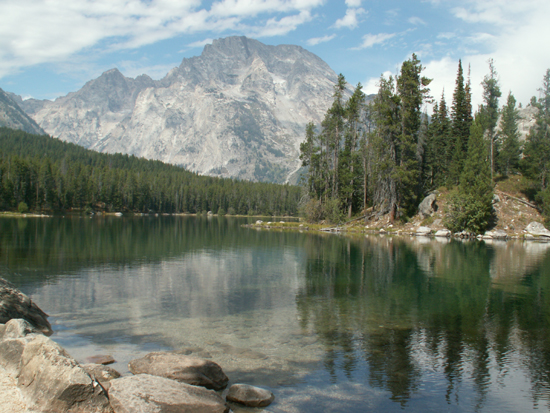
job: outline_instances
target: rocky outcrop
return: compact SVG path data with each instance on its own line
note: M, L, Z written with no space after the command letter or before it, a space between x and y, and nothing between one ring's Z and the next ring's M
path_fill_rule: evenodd
M244 384L235 384L230 387L226 397L227 401L235 402L250 407L265 407L271 404L275 398L272 392L261 388Z
M129 363L129 370L134 374L148 374L162 377L197 386L207 387L208 389L221 390L227 386L228 378L218 364L212 361L206 359L179 354L176 352L153 352L139 359L133 360Z
M526 232L531 235L535 237L546 237L544 238L550 237L550 231L545 228L544 225L538 222L531 222L525 229Z
M227 37L206 45L201 55L183 60L180 66L173 69L162 80L154 81L145 75L134 79L125 77L116 68L104 73L98 78L89 82L79 91L41 104L32 100L22 102L23 107L49 135L98 151L111 153L120 152L183 166L188 169L206 175L278 182L286 181L300 169L299 146L305 136L305 125L311 121L319 125L332 101L333 87L338 78L329 66L317 56L298 46L286 45L272 46L244 37Z
M109 394L114 413L159 413L192 412L227 413L229 408L221 397L214 391L178 382L161 377L144 374L112 380Z
M424 218L425 218L432 215L437 209L436 200L438 195L434 194L429 194L431 195L426 196L420 204L419 207L419 214Z
M51 335L53 331L50 324L47 319L48 315L41 310L31 299L16 288L12 284L1 278L0 279L0 323L4 324L12 319L25 319L37 329L47 335Z

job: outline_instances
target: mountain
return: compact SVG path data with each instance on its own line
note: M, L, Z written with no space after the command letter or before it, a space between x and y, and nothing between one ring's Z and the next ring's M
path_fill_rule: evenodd
M155 81L145 75L133 79L125 77L116 69L105 72L98 78L89 82L80 90L52 101L23 100L22 106L49 135L101 152L113 153L120 152L179 165L201 174L224 177L233 177L258 181L285 182L300 168L299 145L304 139L306 122L312 121L319 124L332 102L333 87L338 78L329 66L317 56L298 46L288 45L270 46L246 37L227 37L206 45L201 55L185 59L162 79Z
M9 128L22 130L28 133L41 135L46 134L44 130L24 111L19 107L17 100L12 97L12 95L0 89L0 127L9 127Z

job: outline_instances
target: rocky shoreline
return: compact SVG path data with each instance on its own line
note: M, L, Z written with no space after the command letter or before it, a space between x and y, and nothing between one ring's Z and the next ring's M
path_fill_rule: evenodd
M60 346L48 336L52 331L46 315L25 295L8 282L0 278L0 354L0 404L11 412L92 413L166 413L195 411L229 413L231 403L251 407L266 407L274 401L274 394L268 390L244 384L233 384L227 389L229 379L218 364L210 360L190 355L184 351L160 352L150 353L129 363L129 370L134 375L123 377L108 365L115 360L108 356L92 359L93 363L81 365Z

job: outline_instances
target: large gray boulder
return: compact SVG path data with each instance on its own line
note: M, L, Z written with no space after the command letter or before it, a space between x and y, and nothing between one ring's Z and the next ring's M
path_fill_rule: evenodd
M234 402L251 407L265 407L272 403L275 397L271 391L250 385L242 384L235 384L230 387L226 397L228 401Z
M4 368L8 374L15 378L19 375L21 368L21 360L24 349L28 342L36 337L37 330L25 320L21 319L11 319L2 328L3 331L0 338L0 366Z
M47 319L48 315L41 310L29 297L24 294L3 278L0 278L0 323L6 323L12 319L25 319L43 333L47 335L52 335L52 329L50 324Z
M536 237L550 237L550 231L545 228L543 224L536 222L531 222L525 229L526 232Z
M437 210L436 199L437 198L436 194L431 194L427 196L426 196L420 204L419 207L419 213L423 218L430 216Z
M110 402L115 413L173 413L177 412L186 413L196 412L213 413L229 413L229 408L221 397L215 391L174 381L161 377L144 374L112 380L109 392Z
M113 413L105 391L97 381L91 378L77 362L59 345L43 335L36 335L24 346L21 358L21 365L17 384L29 409L40 412L57 413Z
M192 385L205 387L209 389L222 390L227 386L228 378L218 364L212 361L206 359L179 354L176 352L152 352L139 359L132 360L129 364L129 370L134 374L148 374L163 377Z

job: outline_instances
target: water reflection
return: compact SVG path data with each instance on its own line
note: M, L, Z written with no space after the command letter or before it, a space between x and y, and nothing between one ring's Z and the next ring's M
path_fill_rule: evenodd
M525 373L530 380L532 406L548 402L550 360L548 288L550 284L550 258L547 252L548 244L462 242L376 237L354 240L333 237L329 238L311 238L307 247L306 282L296 298L303 328L313 327L325 346L324 365L334 378L337 370L352 371L362 360L368 365L368 385L390 391L391 398L405 407L414 394L420 394L430 370L442 372L446 381L445 397L446 403L460 405L462 383L470 380L476 394L474 406L478 411L485 405L489 390L496 385L504 386L507 377Z
M358 237L258 231L240 227L247 219L178 217L97 218L67 219L0 219L0 267L2 274L17 284L53 317L56 338L79 360L98 352L111 352L119 362L115 367L125 373L128 360L153 350L183 348L219 362L233 380L266 386L276 392L277 400L270 412L358 411L502 411L549 410L550 378L550 261L549 244L510 242L463 242L426 238Z

